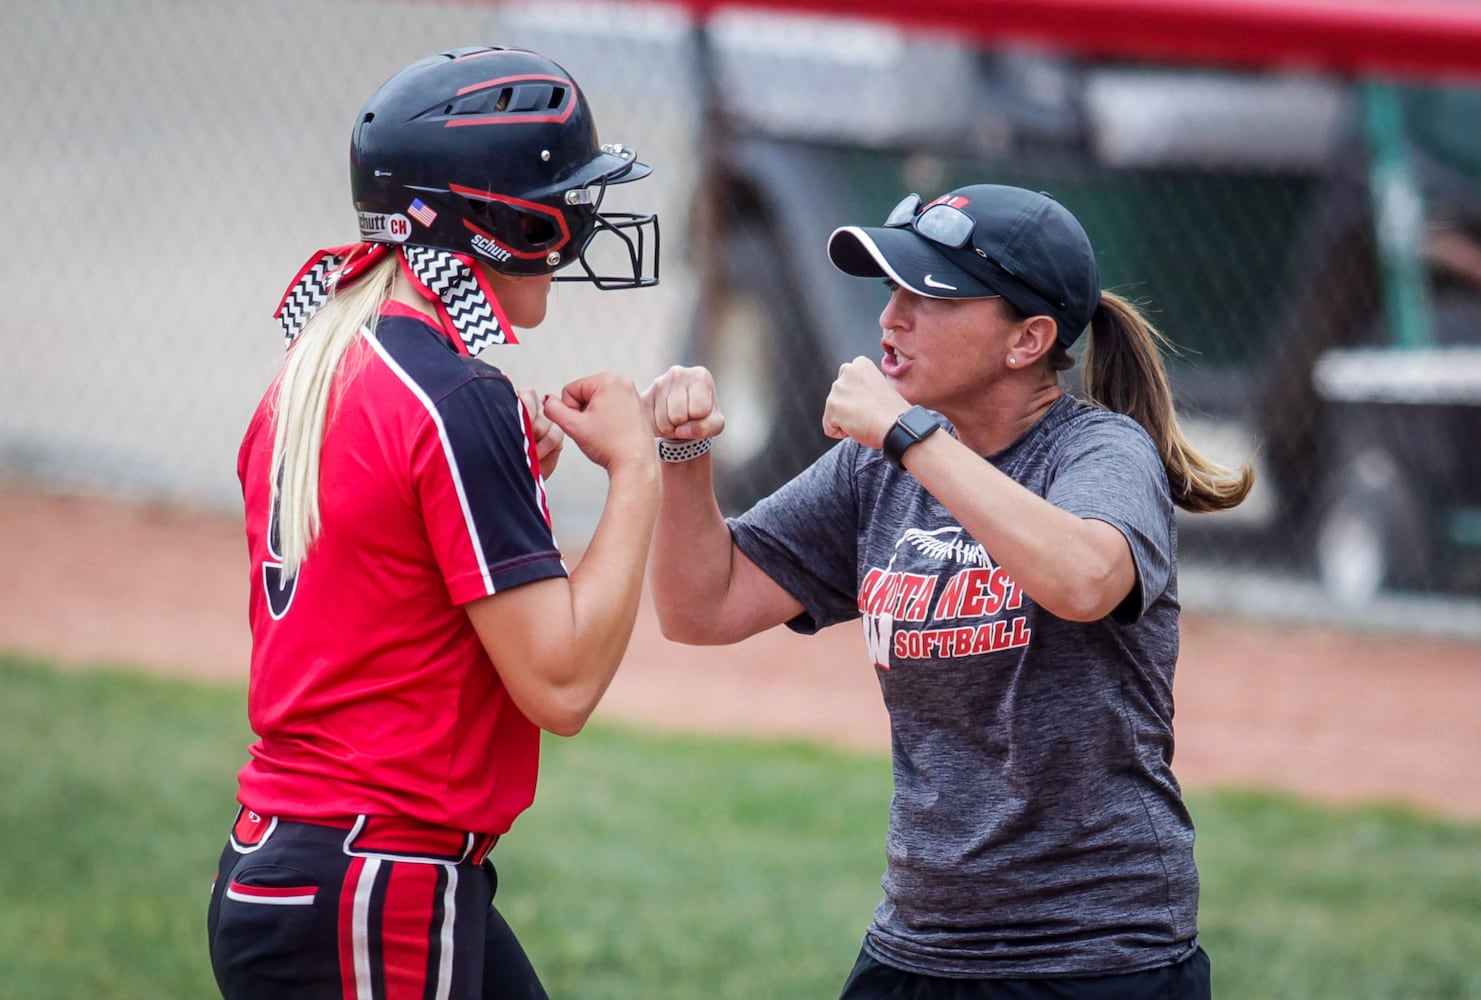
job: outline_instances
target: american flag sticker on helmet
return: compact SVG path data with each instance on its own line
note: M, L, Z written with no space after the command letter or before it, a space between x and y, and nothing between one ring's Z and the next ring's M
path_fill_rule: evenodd
M413 200L406 213L424 226L430 227L435 219L437 213L418 198Z

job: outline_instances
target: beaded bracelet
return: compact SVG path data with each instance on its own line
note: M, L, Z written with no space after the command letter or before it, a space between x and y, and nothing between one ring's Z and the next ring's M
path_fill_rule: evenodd
M691 440L656 438L658 454L663 462L678 463L686 462L697 458L711 450L713 442L710 438Z

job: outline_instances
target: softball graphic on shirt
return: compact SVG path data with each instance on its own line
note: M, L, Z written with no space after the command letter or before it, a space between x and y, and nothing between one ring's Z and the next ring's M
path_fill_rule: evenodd
M982 545L969 537L959 525L932 530L908 528L894 545L888 566L869 568L860 583L858 599L867 647L877 669L891 670L891 663L972 656L1026 645L1031 635L1025 616L1008 614L1022 609L1023 593L1004 570L994 565Z

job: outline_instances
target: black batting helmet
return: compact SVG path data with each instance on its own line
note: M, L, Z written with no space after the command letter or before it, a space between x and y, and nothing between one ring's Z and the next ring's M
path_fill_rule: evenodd
M516 48L480 47L452 50L418 61L389 78L366 102L356 123L351 144L351 184L362 240L426 246L472 256L509 275L539 275L554 272L579 259L585 273L556 280L589 280L604 288L650 285L657 281L658 230L655 216L598 212L607 185L644 178L652 169L622 145L600 145L590 108L574 80L560 65L536 53ZM598 275L586 261L585 249L598 228L624 241L632 274ZM653 276L647 276L647 229L651 229Z

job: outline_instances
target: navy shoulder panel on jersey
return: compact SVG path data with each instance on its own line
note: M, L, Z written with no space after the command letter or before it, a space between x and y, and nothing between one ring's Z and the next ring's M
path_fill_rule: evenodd
M437 404L450 393L472 379L495 378L508 385L508 381L498 369L474 357L470 357L459 352L445 334L428 322L402 315L385 315L379 318L374 335L389 356L433 403Z
M375 335L384 352L433 409L455 476L460 482L466 513L490 577L498 589L565 572L549 564L559 557L545 508L542 480L535 474L523 408L509 379L494 366L460 353L438 329L410 317L382 316Z

